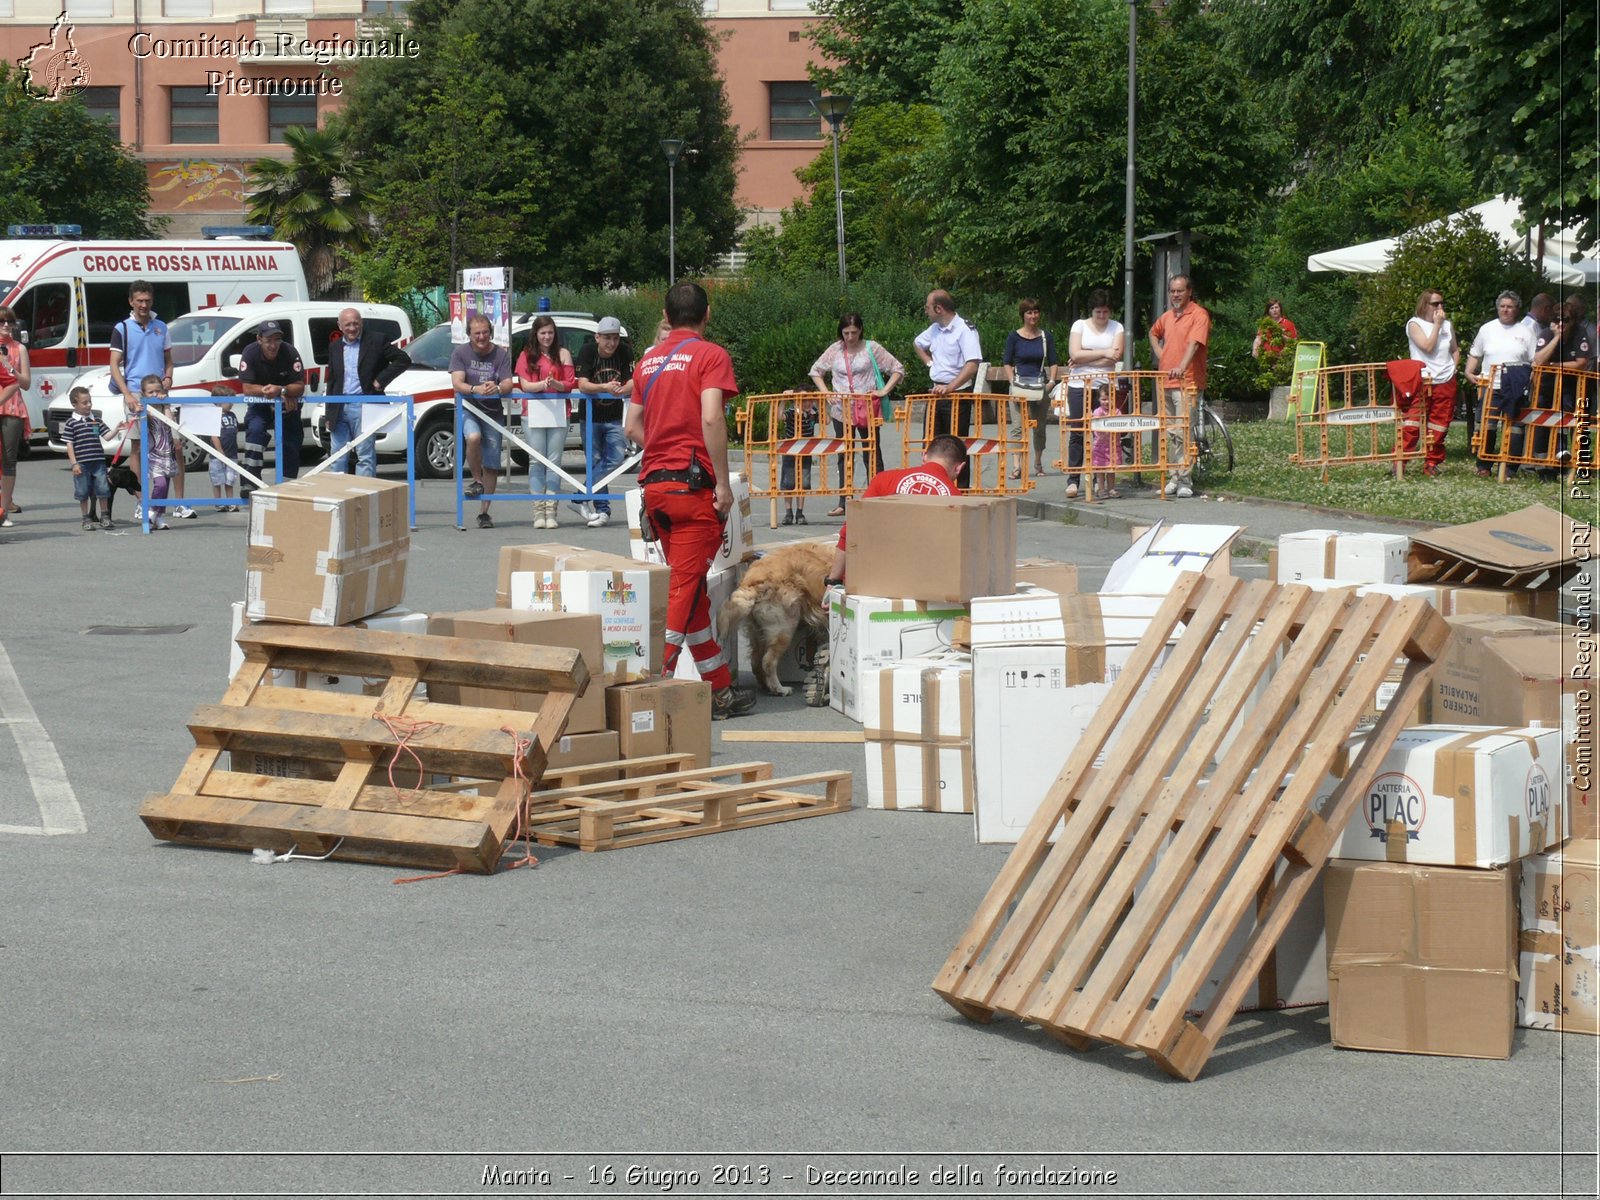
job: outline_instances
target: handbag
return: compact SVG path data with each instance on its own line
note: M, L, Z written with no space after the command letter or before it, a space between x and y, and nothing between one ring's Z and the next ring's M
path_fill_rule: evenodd
M884 380L873 351L873 343L869 340L866 344L869 361L872 368L876 389L880 391L884 388ZM894 399L893 393L886 393L880 397L880 413L884 420L893 421ZM867 420L856 421L858 425L866 426ZM868 406L863 403L863 409Z

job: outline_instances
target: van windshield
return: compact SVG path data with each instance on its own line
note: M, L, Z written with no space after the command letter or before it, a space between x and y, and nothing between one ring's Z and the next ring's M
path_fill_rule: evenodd
M243 318L200 313L182 316L169 323L169 333L174 367L193 365L201 361L215 344Z

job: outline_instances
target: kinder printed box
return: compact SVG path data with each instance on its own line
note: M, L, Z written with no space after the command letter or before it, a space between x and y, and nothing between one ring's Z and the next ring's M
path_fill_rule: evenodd
M866 742L868 808L970 813L973 805L972 711L971 662L969 655L948 654L890 664L866 671L862 703Z
M603 662L596 677L604 684L621 683L646 678L651 672L651 644L658 635L651 622L652 590L661 582L651 574L653 569L599 571L595 570L513 571L510 576L510 607L518 610L593 614L601 618ZM664 642L664 626L659 635Z
M1555 728L1500 728L1433 725L1402 729L1331 853L1343 859L1483 867L1501 866L1558 845L1567 835L1561 732ZM1318 809L1324 805L1358 751L1362 739L1352 738L1334 769L1319 788Z
M857 595L834 589L828 592L830 657L829 664L830 706L852 720L861 722L861 700L865 686L864 672L872 668L951 649L957 621L969 615L967 606Z

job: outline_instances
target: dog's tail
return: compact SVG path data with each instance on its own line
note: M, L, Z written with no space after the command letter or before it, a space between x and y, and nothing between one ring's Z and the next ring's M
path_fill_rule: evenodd
M741 586L724 602L718 617L717 639L720 644L726 644L731 631L739 627L752 610L756 601L755 592Z

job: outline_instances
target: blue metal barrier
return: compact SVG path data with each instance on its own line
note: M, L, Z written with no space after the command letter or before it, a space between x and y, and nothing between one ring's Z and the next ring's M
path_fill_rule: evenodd
M238 474L241 481L248 480L258 488L267 486L261 479L221 453L198 436L182 428L180 423L152 410L153 403L177 407L185 405L212 405L262 403L274 406L274 454L281 454L284 412L282 399L270 400L259 398L208 397L151 397L142 407L138 423L140 432L140 483L141 529L144 534L151 533L150 512L151 508L149 446L149 423L152 416L172 430L180 470L186 470L181 445L186 440L198 446L210 457L219 458ZM188 507L219 507L231 503L243 504L243 498L185 497L181 502ZM169 494L163 508L175 508L176 502ZM275 481L282 482L277 465L281 458L275 460ZM241 420L239 428L242 439L244 424Z
M308 478L321 473L343 473L344 466L332 470L335 463L353 456L362 443L376 441L395 420L404 418L406 482L408 491L409 528L417 529L416 500L414 396L362 395L350 397L319 397L314 403L321 405L321 414L326 422L328 404L357 403L363 405L381 405L403 410L386 416L381 424L361 433L338 451L332 451L332 427L328 427L329 449L320 463L301 473L300 478Z
M536 393L516 392L502 398L508 400L549 399L576 400L583 402L584 477L581 483L564 469L559 462L553 462L535 450L508 425L491 419L473 404L473 398L463 393L456 393L455 416L455 479L457 528L465 530L465 507L469 500L514 501L569 501L586 503L598 500L621 504L625 495L621 492L605 490L619 477L627 473L642 458L642 449L626 455L616 468L598 480L594 478L594 456L592 451L594 430L593 410L588 401L628 399L615 394L593 394L574 391L569 393ZM465 491L463 418L469 412L479 423L499 429L502 441L501 471L510 474L510 459L505 443L509 441L553 471L575 489L570 492L497 492L482 497L468 496Z

